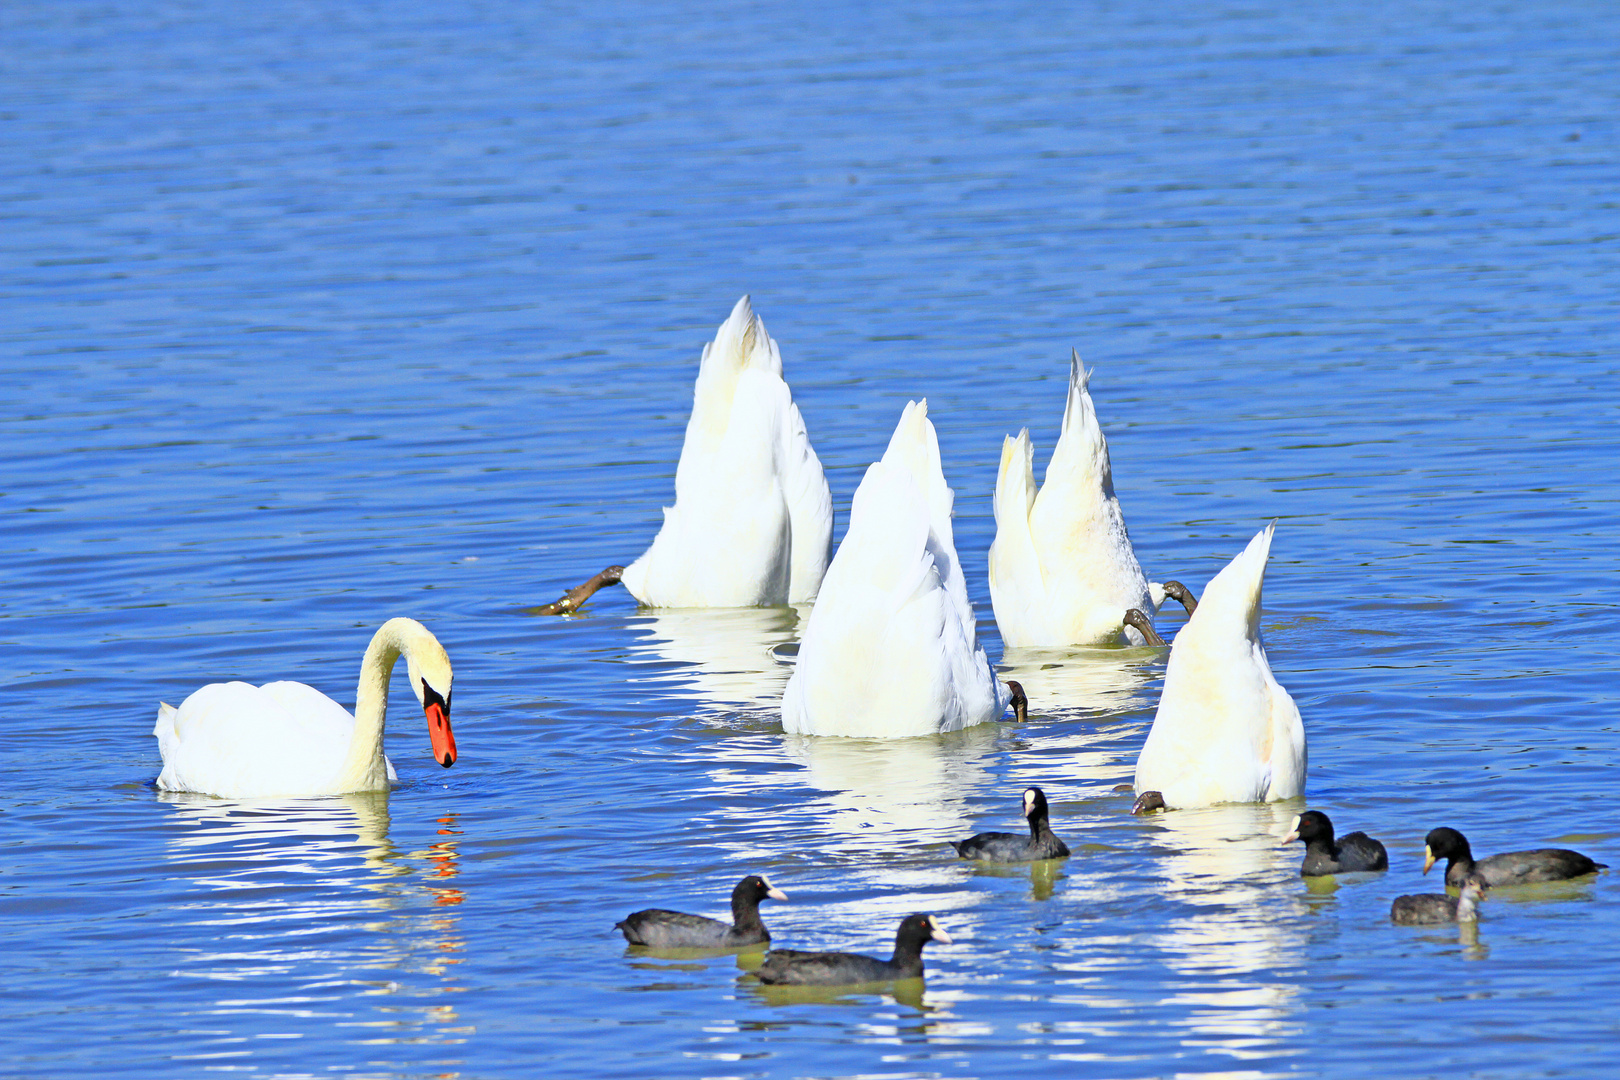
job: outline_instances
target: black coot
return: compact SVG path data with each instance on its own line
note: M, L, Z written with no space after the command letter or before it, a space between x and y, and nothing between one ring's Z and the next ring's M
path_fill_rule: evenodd
M1469 922L1477 919L1477 906L1482 897L1486 886L1477 878L1469 878L1462 885L1459 898L1441 894L1408 895L1397 897L1392 904L1391 918L1394 923L1405 925L1424 925Z
M1477 875L1489 886L1502 886L1571 879L1593 873L1607 867L1580 853L1566 849L1540 849L1498 854L1476 862L1467 839L1455 829L1442 827L1430 831L1426 837L1424 873L1439 859L1447 859L1445 882L1448 887L1460 886L1469 875Z
M1306 877L1363 871L1384 871L1388 869L1387 853L1382 843L1359 831L1350 833L1336 841L1333 825L1324 813L1308 809L1296 819L1293 831L1283 840L1285 844L1300 840L1306 843L1306 853L1300 873Z
M950 843L962 858L994 862L1022 862L1069 857L1070 853L1065 844L1052 833L1049 827L1049 807L1043 792L1039 787L1029 787L1023 793L1024 814L1029 824L1029 835L1001 832L980 833L964 841Z
M892 959L885 961L865 955L835 952L814 953L780 949L769 952L756 973L761 982L773 985L836 985L887 981L920 977L925 973L921 955L924 944L931 940L951 944L951 937L927 914L912 914L900 924Z
M731 898L732 922L661 909L650 909L636 912L614 925L631 944L660 948L729 948L770 942L770 934L760 919L759 904L765 898L787 901L787 896L760 875L749 875L737 884Z

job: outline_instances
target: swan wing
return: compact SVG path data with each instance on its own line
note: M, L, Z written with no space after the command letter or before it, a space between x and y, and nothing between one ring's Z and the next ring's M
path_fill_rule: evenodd
M789 400L788 412L782 427L784 439L782 454L784 485L791 530L791 563L788 603L810 603L815 599L831 557L833 514L830 490L821 463L812 446L799 408Z
M1029 513L1036 497L1033 463L1033 445L1027 429L1022 429L1016 437L1005 437L992 501L997 531L988 554L989 582L993 611L1005 646L1016 647L1037 644L1050 638L1046 625L1049 610L1040 559L1030 530Z
M326 793L342 765L353 734L354 717L329 697L303 684L282 682L256 687L244 682L207 684L190 695L179 708L160 713L156 733L164 765L157 782L160 788L239 798Z
M1029 513L1031 535L1045 574L1048 608L1053 614L1048 640L1029 643L1042 645L1103 644L1126 640L1141 645L1140 634L1120 624L1126 609L1139 608L1150 616L1156 611L1146 578L1134 553L1113 484L1108 447L1089 390L1090 373L1073 352L1068 395L1060 435L1042 485Z
M744 296L704 350L676 477L676 504L664 509L665 521L649 549L623 572L622 582L641 603L663 607L746 606L787 602L795 568L794 531L802 517L807 537L803 552L803 585L813 593L825 561L814 558L819 512L824 520L822 547L831 541L831 499L821 469L781 371L780 353Z
M932 734L994 719L1006 706L1006 695L978 642L960 566L948 532L951 494L939 471L937 442L924 404L910 403L883 458L869 467L853 499L849 528L827 572L801 642L798 661L783 698L783 721L787 732L888 738Z
M1136 790L1161 790L1168 806L1179 807L1290 798L1303 792L1306 755L1304 731L1296 705L1272 674L1260 636L1261 590L1273 529L1268 526L1209 583L1197 610L1174 640L1159 707L1137 763Z
M1294 700L1273 676L1261 649L1260 663L1264 664L1270 704L1270 784L1264 797L1268 801L1285 800L1303 795L1308 764L1308 752L1301 714Z

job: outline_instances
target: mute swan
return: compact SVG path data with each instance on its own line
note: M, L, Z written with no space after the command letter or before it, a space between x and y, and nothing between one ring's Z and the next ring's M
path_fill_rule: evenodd
M997 625L1008 647L1119 644L1164 644L1152 630L1151 619L1169 595L1185 604L1190 614L1197 602L1180 582L1149 583L1134 554L1113 485L1108 450L1088 389L1089 377L1076 351L1072 353L1068 396L1061 431L1038 494L1035 487L1032 443L1027 428L1004 440L993 503L997 529L989 554L990 589ZM1149 627L1124 621L1128 610L1139 610Z
M689 420L675 478L676 505L664 508L664 523L648 549L628 567L611 566L536 614L563 614L574 610L600 588L620 581L641 604L656 607L739 607L809 602L815 598L830 557L832 526L831 493L802 418L782 375L781 353L744 295L702 353Z
M1169 808L1196 807L1226 802L1276 801L1295 797L1303 793L1307 759L1305 734L1297 706L1270 672L1259 630L1263 578L1275 525L1262 530L1207 586L1201 602L1172 645L1157 713L1138 759L1135 778L1140 810L1155 805L1150 796L1157 793Z
M447 769L455 762L457 751L450 723L452 668L443 647L425 627L410 618L393 618L375 631L362 662L354 716L325 694L303 683L280 681L257 687L244 682L212 683L192 692L178 709L161 703L154 732L164 764L156 783L161 789L236 798L327 795L386 789L398 776L382 749L389 680L396 660L403 654L407 662L410 684L426 714L434 758Z
M996 678L979 641L950 525L953 495L942 474L937 438L924 401L908 403L882 459L870 466L854 496L848 529L822 584L821 593L806 622L795 667L782 700L784 729L789 733L892 738L934 734L994 720L1006 709L1013 695Z

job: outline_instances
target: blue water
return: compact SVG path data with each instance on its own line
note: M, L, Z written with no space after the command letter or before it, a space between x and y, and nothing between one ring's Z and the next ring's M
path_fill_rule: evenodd
M1557 843L1620 866L1617 779L1620 240L1620 10L1607 3L1029 6L37 3L15 0L0 15L0 458L0 630L8 711L0 868L0 1058L16 1076L717 1077L1596 1076L1612 1070L1620 1019L1620 926L1613 878L1489 899L1476 936L1389 926L1390 898L1438 888L1417 873L1425 831L1453 824L1483 852ZM841 515L908 397L927 396L956 498L956 536L989 653L1031 690L1032 721L884 745L784 737L775 704L787 672L765 650L795 637L796 612L651 613L615 589L569 620L524 611L647 544L668 501L700 346L745 291L777 340ZM1305 803L1130 817L1122 794L1157 701L1162 651L1001 655L984 578L1000 439L1029 425L1041 466L1056 436L1071 345L1085 356L1132 537L1147 573L1201 585L1267 521L1278 520L1262 620L1273 669L1301 706L1311 744L1308 803L1390 845L1389 874L1315 891L1276 837ZM157 793L156 706L211 680L300 678L346 702L374 626L399 613L427 622L454 659L459 764L440 771L404 708L388 738L403 784L390 794L257 807ZM931 910L958 941L930 948L924 992L803 1000L765 995L733 960L633 956L610 924L648 905L716 913L745 873L765 872L793 898L765 912L781 945L885 952L901 915ZM1075 855L1055 871L977 871L952 859L945 839L1016 825L1019 789L1040 783Z

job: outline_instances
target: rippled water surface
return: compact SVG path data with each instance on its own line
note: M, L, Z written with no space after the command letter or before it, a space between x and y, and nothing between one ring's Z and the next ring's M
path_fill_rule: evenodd
M1390 898L1437 887L1417 873L1425 830L1454 824L1483 852L1558 843L1620 866L1616 784L1620 236L1620 11L1611 4L1136 5L33 3L0 14L0 341L6 759L0 892L0 1028L6 1071L25 1076L684 1077L1596 1076L1612 1070L1620 1027L1620 928L1613 877L1489 899L1476 937L1390 926ZM568 620L525 611L647 544L668 501L700 345L746 291L775 335L842 515L908 397L927 396L956 498L956 535L989 654L1031 689L1031 721L890 744L783 736L777 707L797 611L648 612L614 589ZM1277 839L1304 803L1130 816L1124 794L1165 669L1162 650L1001 653L984 578L1000 440L1029 425L1042 463L1056 436L1071 345L1087 359L1133 541L1149 575L1202 585L1265 521L1278 520L1263 623L1273 668L1301 705L1310 740L1309 803L1389 844L1389 874L1310 889ZM158 793L154 711L207 681L303 679L348 703L371 629L396 613L427 622L454 658L459 765L437 769L414 711L398 707L388 743L402 780L394 792L258 806ZM929 948L926 987L812 998L765 994L736 958L636 956L609 927L627 911L657 905L718 914L743 874L765 872L793 897L765 911L780 944L886 952L900 916L931 910L958 942ZM1017 824L1019 788L1041 784L1075 856L1057 867L978 870L952 859L946 839Z

